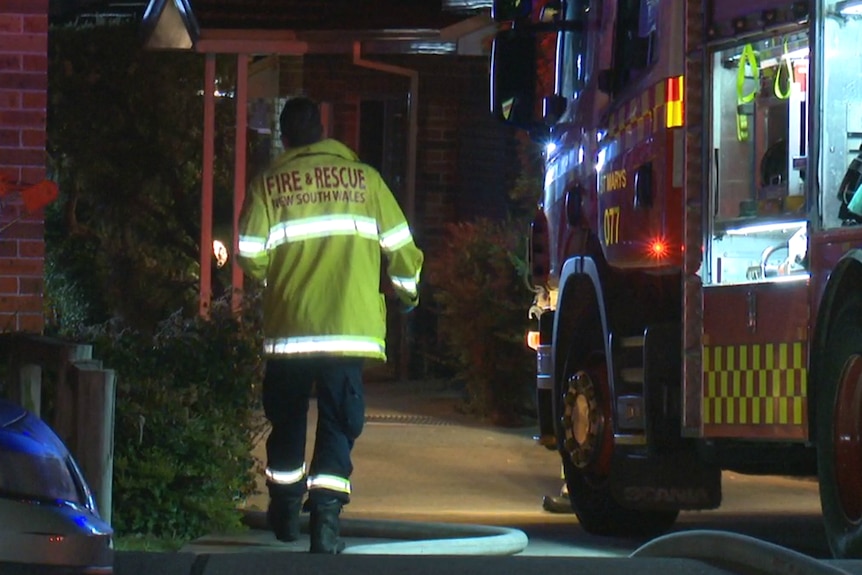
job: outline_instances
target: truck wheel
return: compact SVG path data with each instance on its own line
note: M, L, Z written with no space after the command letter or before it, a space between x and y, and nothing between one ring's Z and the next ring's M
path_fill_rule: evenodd
M827 337L822 381L818 381L816 407L817 457L820 495L825 529L833 555L838 558L862 558L862 294L851 293L836 315L834 325Z
M679 511L649 511L623 508L613 497L610 488L610 464L614 441L611 404L604 359L588 367L570 374L567 367L558 413L561 424L563 466L572 507L582 527L589 533L600 535L629 536L652 535L666 531L676 520Z

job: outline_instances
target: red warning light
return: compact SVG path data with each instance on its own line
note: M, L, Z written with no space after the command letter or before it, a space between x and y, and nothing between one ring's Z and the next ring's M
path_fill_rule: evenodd
M658 239L651 242L649 249L650 254L653 258L660 259L665 258L668 254L668 246L666 242L662 240Z

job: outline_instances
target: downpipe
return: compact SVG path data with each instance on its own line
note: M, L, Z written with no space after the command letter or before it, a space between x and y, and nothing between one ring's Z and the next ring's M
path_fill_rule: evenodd
M410 79L410 86L408 94L408 108L409 120L407 150L406 196L403 208L408 224L412 226L414 222L417 155L418 123L418 71L386 63L369 60L362 57L361 52L361 42L355 41L353 45L353 64L362 67L387 73L405 76ZM407 381L409 377L409 333L408 319L406 314L401 314L399 322L400 337L399 376L402 381Z

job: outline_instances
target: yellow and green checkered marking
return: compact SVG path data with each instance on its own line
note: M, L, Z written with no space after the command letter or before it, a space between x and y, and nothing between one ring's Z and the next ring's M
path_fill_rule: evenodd
M805 342L796 342L722 346L705 346L703 350L704 378L703 411L704 423L716 425L802 425L805 421L807 386L807 374L805 352Z

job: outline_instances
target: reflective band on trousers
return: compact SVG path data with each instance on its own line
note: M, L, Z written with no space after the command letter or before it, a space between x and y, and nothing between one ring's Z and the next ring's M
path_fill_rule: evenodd
M332 475L316 475L308 478L307 487L309 490L316 489L325 489L350 494L351 492L351 485L348 479Z
M297 484L304 479L306 474L306 466L304 462L300 468L288 471L278 471L271 468L267 467L265 471L265 475L268 480L273 483L283 485Z
M385 342L377 338L354 336L307 336L305 337L270 338L264 339L264 351L268 354L280 355L318 353L360 353L381 354L385 352Z

